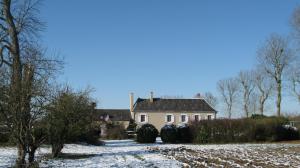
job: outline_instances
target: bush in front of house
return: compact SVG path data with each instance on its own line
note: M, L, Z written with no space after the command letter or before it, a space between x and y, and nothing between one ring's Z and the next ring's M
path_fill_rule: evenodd
M190 143L192 140L192 134L190 128L187 124L181 124L183 125L179 125L177 128L177 141L180 143Z
M161 140L165 143L176 143L178 138L178 135L176 126L172 124L168 124L161 128L160 134Z
M125 129L128 131L134 131L132 132L136 131L137 124L136 123L134 119L130 119L128 127Z
M293 140L299 139L299 130L293 127L289 127L285 126L288 122L286 118L280 117L262 117L264 118L248 119L220 119L208 121L206 120L202 120L199 122L192 122L190 125L194 143L231 143L252 142L256 142L267 141L272 142L276 141Z
M130 121L128 127L126 128L127 134L127 138L132 139L136 138L135 137L135 134L137 126L137 125L134 119L130 119Z
M126 131L126 130L122 124L109 123L108 125L107 123L107 134L106 139L116 140L127 139L128 137Z
M10 142L10 135L6 133L1 133L0 131L0 144L5 144Z
M153 143L155 142L158 135L158 130L151 124L145 124L143 125L139 128L137 130L137 134L136 141L140 143Z

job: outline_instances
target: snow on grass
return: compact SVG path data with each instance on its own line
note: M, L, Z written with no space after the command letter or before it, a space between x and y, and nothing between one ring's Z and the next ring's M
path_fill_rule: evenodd
M117 141L106 141L106 146L87 146L72 144L68 145L63 149L63 153L80 154L85 154L94 155L91 157L76 160L72 159L53 159L46 161L42 161L41 167L104 167L141 167L181 167L181 164L178 162L167 158L160 154L151 152L147 150L147 147L158 145L156 144L138 144L131 140L121 140Z
M16 149L11 147L0 147L0 167L11 167L15 161L15 160L17 153Z
M262 167L300 167L300 144L237 144L215 145L162 144L160 140L154 144L139 144L131 140L113 140L109 141L105 141L105 146L97 146L74 144L66 144L63 150L63 158L55 159L47 159L40 156L50 153L50 148L46 146L37 151L38 159L41 159L40 167L83 167L94 168L98 167L105 168L112 167L117 168L122 167L131 167L135 168L150 167L170 167L174 168L181 167ZM7 147L0 147L0 167L9 167L13 165L17 153L15 148Z
M66 155L63 160L62 158L56 159L42 159L40 163L40 167L83 167L92 168L97 167L106 168L110 167L121 168L130 167L134 168L151 167L171 167L173 168L182 167L181 163L175 160L170 159L157 152L152 152L146 149L149 147L158 146L162 143L150 144L139 144L131 140L114 140L110 141L105 141L105 146L79 145L81 144L66 144L62 152ZM9 167L13 165L17 153L15 148L0 148L0 167ZM37 153L38 157L50 153L50 149L46 147L42 147Z

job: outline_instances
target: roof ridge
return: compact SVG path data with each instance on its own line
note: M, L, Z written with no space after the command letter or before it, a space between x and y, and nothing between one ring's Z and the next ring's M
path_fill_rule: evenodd
M103 109L102 108L98 108L94 110L131 110L129 109L124 108L120 109L122 108L118 109L111 109L107 108Z
M155 97L152 99L156 99L169 100L206 100L203 98L167 98ZM139 98L137 99L141 99L146 100L150 98Z
M216 110L203 98L154 98L154 102L147 101L150 99L139 98L136 102L133 111L211 111L216 112Z

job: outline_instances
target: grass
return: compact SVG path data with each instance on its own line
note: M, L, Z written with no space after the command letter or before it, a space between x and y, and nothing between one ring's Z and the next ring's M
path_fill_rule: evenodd
M94 154L85 154L69 153L61 153L57 158L53 158L56 159L83 159L91 157L93 157L96 155ZM47 154L43 156L43 159L47 160L49 159L53 159L52 157L51 154Z
M145 159L139 155L132 155L137 159L138 159L142 161L146 160Z
M278 143L293 144L300 144L300 140L292 140L288 141L284 141L274 142L272 142L277 144Z
M15 147L16 145L12 143L7 143L9 142L5 143L0 143L0 147Z

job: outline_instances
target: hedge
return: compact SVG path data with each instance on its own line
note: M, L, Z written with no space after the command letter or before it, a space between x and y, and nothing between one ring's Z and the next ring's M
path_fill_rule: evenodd
M286 126L288 123L288 119L281 117L267 117L269 118L247 119L227 119L207 120L203 120L196 122L192 122L190 125L194 143L231 143L252 142L271 141L269 142L288 140L294 140L299 139L299 131L295 128Z

